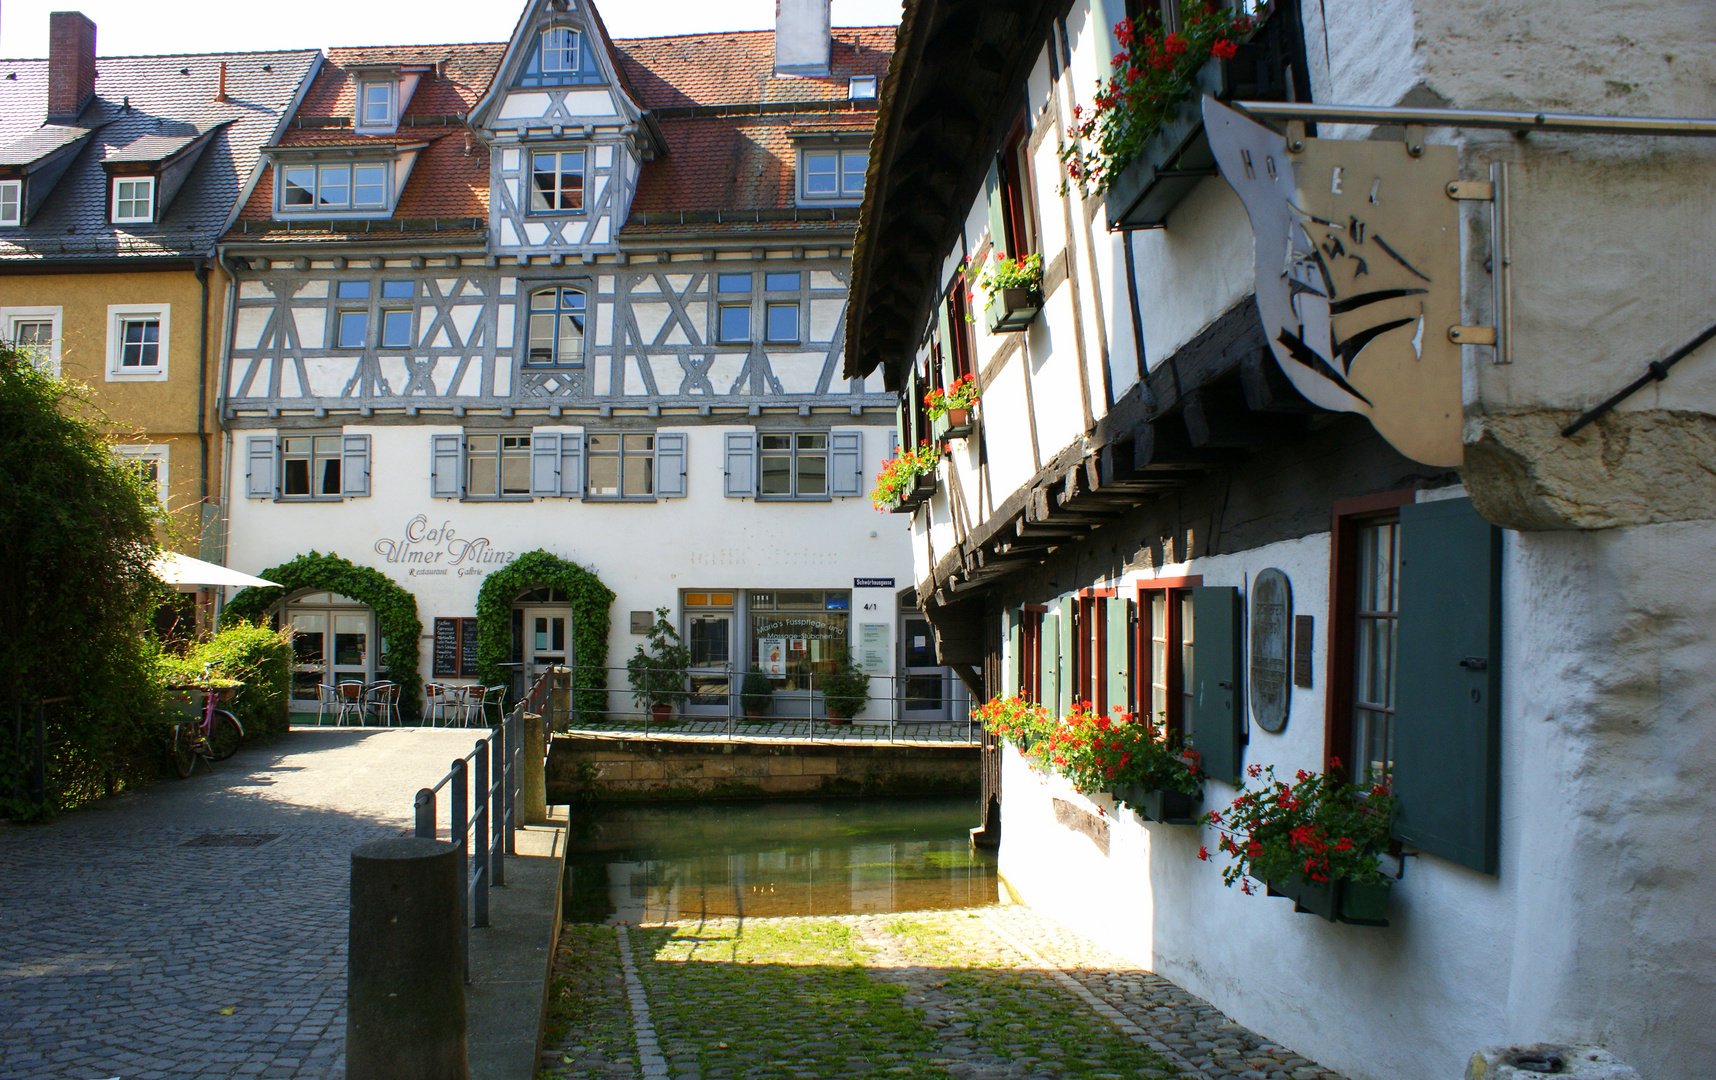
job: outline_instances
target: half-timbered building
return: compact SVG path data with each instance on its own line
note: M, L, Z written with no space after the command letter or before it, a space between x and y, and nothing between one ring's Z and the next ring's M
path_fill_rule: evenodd
M1687 71L1711 66L1708 12L1689 2L1629 13L1610 5L1294 2L1242 5L1255 24L1212 39L1182 33L1206 5L1102 0L1010 4L921 0L908 6L885 85L854 262L845 372L899 392L903 444L935 446L934 482L906 492L919 604L940 632L941 654L982 698L1022 695L1064 717L1081 702L1153 717L1202 755L1201 811L1225 810L1262 767L1387 783L1400 803L1385 850L1386 907L1361 912L1307 873L1224 887L1219 828L1130 794L1084 791L992 740L1001 870L1009 891L1205 998L1249 1028L1353 1077L1454 1077L1480 1046L1601 1043L1651 1076L1692 1077L1716 1070L1705 887L1716 859L1697 839L1712 816L1712 591L1704 565L1716 532L1707 448L1712 421L1708 303L1714 210L1709 136L1716 97ZM1146 33L1203 47L1178 109L1091 186L1064 166L1096 150L1078 131L1099 106L1099 79L1150 66ZM969 376L981 392L968 424L928 417L921 399ZM1041 257L1041 282L990 295L981 283L999 257Z
M734 707L728 674L763 668L776 682L776 712L810 712L810 677L831 670L846 647L875 676L894 676L903 617L925 636L920 616L899 606L911 556L902 530L867 503L869 479L890 451L895 403L878 382L841 375L847 272L879 82L891 51L893 28L830 30L827 1L783 5L779 30L613 41L592 3L531 0L509 41L492 45L333 49L221 250L238 283L225 352L224 416L235 448L231 554L237 566L274 567L313 547L383 571L413 593L424 628L423 674L446 682L472 679L478 594L486 577L536 548L591 570L616 594L608 663L622 665L657 607L672 610L706 689L687 708L722 715ZM326 593L288 602L305 635L327 634L328 649L304 652L299 688L376 671L375 628L364 605ZM571 603L553 588L515 596L511 664L517 674L572 660ZM923 670L909 712L944 716L952 703L940 673ZM891 684L878 683L870 717L893 714Z

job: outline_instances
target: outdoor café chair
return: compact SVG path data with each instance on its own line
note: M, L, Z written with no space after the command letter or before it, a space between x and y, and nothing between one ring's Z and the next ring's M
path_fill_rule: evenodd
M383 680L370 685L366 695L365 712L373 710L376 714L378 722L385 726L393 726L401 722L399 703L400 687L392 681Z
M457 687L459 719L460 726L470 726L473 719L481 715L484 693L484 689L479 685L474 684Z
M495 724L499 723L503 716L503 701L507 686L503 684L485 688L481 700L482 726L486 727L490 726L488 715L490 705L494 706Z
M427 723L432 726L438 721L444 721L451 688L436 682L424 683L424 689L427 705L427 709L424 715Z
M356 716L359 726L363 724L364 715L365 693L364 683L353 681L346 681L336 684L338 711L335 724L343 724L348 715Z
M318 702L317 723L320 727L325 710L334 710L337 718L340 714L341 708L337 688L331 684L323 683L318 685Z

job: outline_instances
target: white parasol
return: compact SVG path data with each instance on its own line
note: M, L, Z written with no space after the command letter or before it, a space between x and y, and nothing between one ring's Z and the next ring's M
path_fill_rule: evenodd
M151 567L156 576L164 582L184 589L209 588L224 586L247 587L279 587L277 583L239 572L235 570L173 552L163 552L153 560Z

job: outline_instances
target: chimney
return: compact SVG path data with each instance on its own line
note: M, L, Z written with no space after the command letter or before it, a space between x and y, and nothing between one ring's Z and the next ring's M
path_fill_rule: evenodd
M50 18L47 120L61 122L75 120L93 94L96 74L96 28L94 23L80 12L52 12Z
M830 71L831 33L830 0L777 0L777 17L775 35L775 76L827 76Z
M227 77L227 62L223 60L219 66L218 85L215 100L219 102L226 102L229 100L226 87Z

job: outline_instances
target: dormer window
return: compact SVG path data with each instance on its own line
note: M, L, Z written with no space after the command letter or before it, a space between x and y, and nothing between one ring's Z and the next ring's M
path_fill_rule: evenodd
M539 152L532 153L531 211L537 213L557 213L580 212L584 209L585 168L586 156L583 150Z
M588 35L569 27L552 27L540 33L516 80L517 86L554 86L602 84L606 79L592 51Z
M22 206L22 180L17 180L0 181L0 226L16 226L21 224Z
M360 108L359 127L391 129L394 125L394 96L396 85L393 81L365 81L360 84L359 104Z
M151 223L154 219L155 177L116 178L112 182L111 216L113 223L121 224Z
M862 199L869 155L867 149L806 149L801 152L800 199L812 202L853 201Z
M284 213L340 212L388 209L388 165L384 163L362 163L358 164L288 165L281 168L280 210Z
M564 28L554 28L542 32L541 70L545 73L564 73L579 71L579 33L575 30Z
M878 81L876 76L854 76L849 79L849 100L858 101L864 100L873 101L878 97Z

